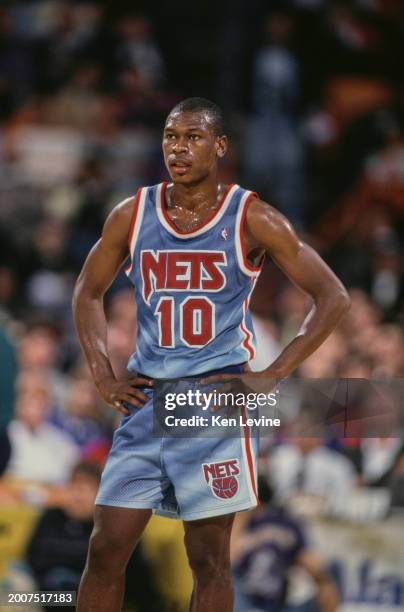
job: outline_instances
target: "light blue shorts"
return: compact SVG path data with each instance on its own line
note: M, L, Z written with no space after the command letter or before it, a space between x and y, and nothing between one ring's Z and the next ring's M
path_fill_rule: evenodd
M256 465L258 453L258 437L245 429L237 436L174 437L166 433L156 436L153 415L153 390L145 389L145 393L151 399L140 409L134 409L130 415L124 416L114 435L112 447L103 473L95 504L137 509L154 509L157 514L184 520L196 520L246 510L256 506L258 502L256 490ZM242 372L241 366L234 366L223 371ZM183 389L186 382L183 378L181 382Z

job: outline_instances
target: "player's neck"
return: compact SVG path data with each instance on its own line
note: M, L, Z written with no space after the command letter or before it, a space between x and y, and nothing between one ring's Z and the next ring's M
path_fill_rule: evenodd
M184 208L190 210L196 211L214 207L221 198L223 191L223 187L218 183L216 177L213 181L209 176L209 179L195 185L173 184L169 194L168 203L170 207Z

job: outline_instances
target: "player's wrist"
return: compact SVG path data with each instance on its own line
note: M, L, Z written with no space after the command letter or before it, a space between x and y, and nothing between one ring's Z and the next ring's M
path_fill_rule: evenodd
M286 368L279 365L270 365L269 367L262 371L262 375L266 377L277 381L286 378L290 373Z
M109 374L102 377L93 380L96 387L99 391L109 384L118 382L116 378L113 374Z

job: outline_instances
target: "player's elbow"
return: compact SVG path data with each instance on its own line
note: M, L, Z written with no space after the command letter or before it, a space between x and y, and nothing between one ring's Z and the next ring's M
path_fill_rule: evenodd
M74 287L73 291L72 300L72 304L73 312L77 312L81 308L86 306L86 303L94 297L90 291L89 284L85 282L85 280L81 274L77 280Z
M351 306L351 299L347 290L341 285L336 289L334 297L333 302L334 307L337 313L341 317L345 315L349 310Z

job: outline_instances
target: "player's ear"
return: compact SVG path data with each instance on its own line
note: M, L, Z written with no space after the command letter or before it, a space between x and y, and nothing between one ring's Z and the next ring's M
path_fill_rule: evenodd
M228 145L228 141L227 136L224 135L216 138L216 148L217 156L220 158L224 157L227 151Z

